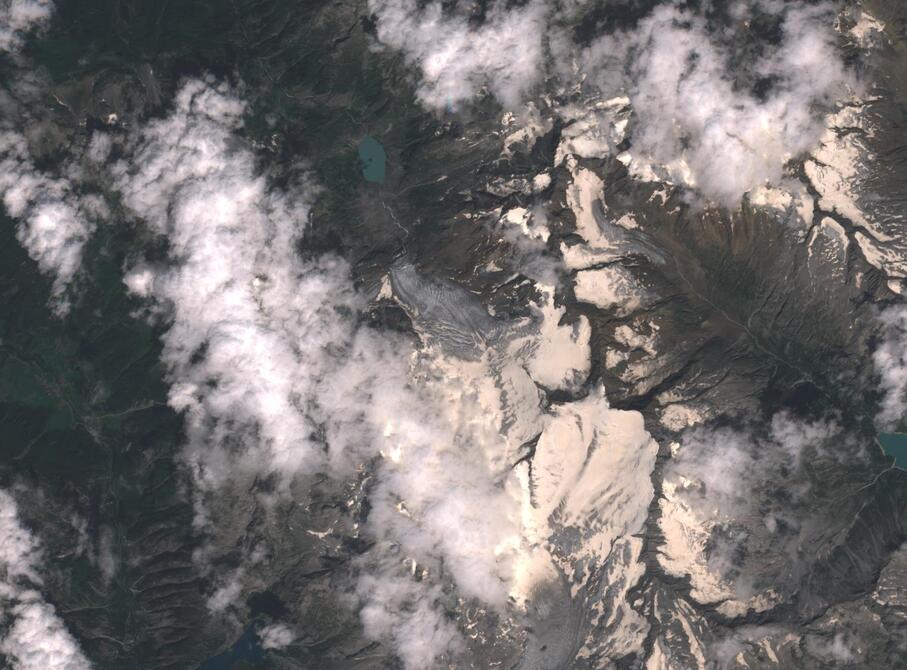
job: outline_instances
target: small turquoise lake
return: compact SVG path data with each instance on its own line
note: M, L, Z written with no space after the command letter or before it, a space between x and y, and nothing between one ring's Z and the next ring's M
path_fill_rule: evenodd
M375 139L367 136L360 141L358 148L358 154L363 176L367 181L375 183L383 183L385 179L387 156L383 145Z
M896 467L907 471L907 434L897 433L883 433L879 435L879 442L884 452L889 456L894 458Z

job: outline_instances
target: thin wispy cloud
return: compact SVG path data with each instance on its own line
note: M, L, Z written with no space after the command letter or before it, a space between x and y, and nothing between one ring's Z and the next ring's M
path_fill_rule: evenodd
M834 420L805 420L783 412L774 415L768 427L754 423L742 428L702 426L686 430L672 450L672 457L665 466L660 525L665 538L659 561L670 574L690 576L693 597L699 602L717 604L723 615L740 616L749 609L765 610L788 600L801 589L800 581L816 558L797 549L821 541L827 510L816 506L814 486L807 468L822 463L853 467L867 456L856 436L847 432Z

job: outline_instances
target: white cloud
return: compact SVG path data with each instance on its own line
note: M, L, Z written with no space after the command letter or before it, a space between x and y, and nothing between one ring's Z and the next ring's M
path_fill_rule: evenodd
M860 459L860 446L833 421L806 421L782 412L775 415L766 431L703 426L686 430L664 469L664 493L660 525L666 540L659 560L670 573L690 576L693 597L701 602L719 603L722 613L732 616L745 613L747 608L766 609L796 589L796 580L804 560L795 547L811 542L812 519L823 512L808 505L811 484L801 465L807 460L840 459L839 454L855 460Z
M171 385L170 404L184 413L188 438L186 456L196 469L199 484L213 495L231 479L275 472L286 485L298 474L327 470L342 478L379 451L387 455L372 496L371 530L427 564L442 559L463 593L502 604L507 594L493 550L508 522L494 478L506 464L502 459L490 466L481 450L488 446L487 425L469 428L479 405L453 381L436 388L412 379L411 347L404 338L359 327L358 314L365 302L353 289L345 262L329 256L303 261L297 246L307 220L309 195L303 188L287 191L272 188L256 164L253 153L236 136L244 105L231 89L211 82L190 81L181 88L172 114L143 128L130 160L113 168L126 205L169 241L170 256L168 264L138 263L125 280L132 291L148 299L169 327L163 336L163 356ZM244 574L240 568L210 599L213 609L223 609L240 595ZM401 641L402 656L421 645L424 650L429 641ZM434 406L431 401L444 391L456 394ZM402 499L411 511L410 519L397 512Z
M5 573L5 582L15 582L22 580L39 583L40 579L37 570L40 560L40 553L38 542L27 529L22 526L18 519L18 510L14 499L7 492L0 490L0 549L0 565Z
M228 575L223 582L212 594L207 600L206 604L209 610L213 612L222 612L236 600L242 592L243 584L243 580L246 576L244 568L241 567Z
M50 0L0 0L0 51L13 52L17 51L22 47L27 36L30 32L44 28L49 22L54 10L54 2Z
M780 184L786 162L816 146L823 130L821 115L814 108L828 105L844 93L850 80L836 47L832 4L762 3L762 9L779 15L782 33L780 45L768 45L765 55L750 57L731 68L728 41L753 39L745 30L741 36L710 30L704 17L671 5L660 5L631 32L605 36L594 42L582 57L582 69L604 88L617 86L627 91L636 117L631 133L632 169L644 173L648 167L666 179L694 188L711 200L734 208L744 193L766 184ZM771 82L762 98L747 89L747 77ZM749 18L749 7L737 5L742 18Z
M595 86L608 97L628 95L635 117L629 132L631 172L642 178L657 178L683 185L720 204L735 208L744 194L766 184L781 185L785 163L815 147L822 133L821 110L845 95L853 81L844 66L835 38L835 4L757 0L733 3L733 23L722 27L703 13L664 2L629 30L600 35L586 47L573 43L571 27L583 3L558 6L538 0L516 5L496 1L483 6L482 17L470 15L478 9L412 0L371 0L369 6L377 19L377 37L382 44L401 51L407 62L418 70L417 96L426 107L437 110L454 108L486 90L508 108L515 109L538 92L547 76L557 74L549 83L563 94L581 84ZM751 22L756 13L775 17L781 25L781 42L773 45ZM743 46L761 42L761 51L741 55ZM764 85L761 93L753 92L756 81Z
M901 425L907 412L907 308L899 307L891 307L880 314L880 321L882 325L882 339L873 354L873 361L876 372L880 378L879 387L883 394L876 420L877 424L883 429L892 430Z
M828 647L827 654L839 663L844 664L853 662L855 657L850 645L846 641L844 634L838 632L835 636L832 642Z
M273 623L262 628L258 631L258 635L261 641L261 646L265 649L281 649L290 645L297 637L296 633L286 625L281 623Z
M523 439L523 423L516 417L510 430L521 436L510 442L502 406L508 400L483 362L469 363L439 357L420 361L422 380L415 389L398 389L372 410L377 424L386 426L381 440L384 459L377 473L377 485L370 495L369 529L377 538L400 545L401 558L413 559L436 574L441 569L454 580L461 594L501 609L506 606L509 582L519 545L520 511L517 483L510 470L509 448L515 453ZM535 388L523 372L521 380L503 379L504 388L519 394L517 410L528 399L528 411L538 413L539 400ZM517 372L509 369L503 375Z
M414 417L427 438L422 439L414 429L392 424L391 444L370 501L369 525L384 543L396 545L382 577L394 598L399 598L405 573L449 576L461 597L474 598L505 616L532 605L540 590L550 589L553 606L569 608L569 595L561 590L562 577L574 590L590 586L598 569L607 570L609 590L589 595L597 611L621 612L608 626L612 635L605 644L591 636L589 641L600 653L627 654L644 640L646 624L621 599L641 575L640 542L630 536L641 529L653 494L650 477L657 449L638 413L610 410L600 388L581 400L543 411L534 384L571 388L578 369L588 362L589 343L582 326L557 325L562 312L549 303L536 322L509 330L499 322L485 325L452 290L408 277L402 292L418 330L429 343L440 333L459 342L469 339L462 331L472 323L487 346L479 360L453 359L429 347L419 365L425 417ZM525 461L511 469L532 436L538 436L531 468ZM401 607L382 608L382 622ZM561 545L564 529L572 539ZM440 593L428 602L443 602ZM545 365L534 364L540 357L547 359Z
M527 536L525 509L531 495L512 466L554 415L545 414L538 384L571 389L589 373L589 323L563 324L550 294L533 319L513 324L492 317L472 294L452 284L425 278L407 266L391 272L392 296L409 311L423 344L415 348L408 338L360 325L366 300L354 290L346 263L330 255L304 259L299 248L313 188L304 184L284 189L273 186L237 133L245 106L233 90L209 80L184 83L170 115L147 125L133 141L130 159L112 167L125 204L169 243L167 262L135 262L124 281L166 325L162 354L171 388L170 405L184 413L188 442L185 452L207 497L236 490L226 485L274 473L283 485L275 495L288 495L296 475L325 472L340 480L369 471L369 516L363 531L375 544L362 560L356 591L366 633L391 644L408 668L420 668L466 649L465 638L449 616L460 598L479 603L503 615L512 614L511 594L518 583L526 587L526 554L539 551ZM232 606L253 574L254 556L221 580L208 605L217 612ZM652 496L643 486L640 506L625 510L634 524ZM643 457L638 474L647 483L651 463ZM636 446L645 434L640 423L630 441ZM615 428L610 437L621 445L627 435ZM626 453L615 450L598 450L598 458Z
M42 556L38 541L19 521L15 500L5 491L0 490L0 619L8 626L0 642L0 652L8 657L12 670L86 670L91 667L77 643L69 633L51 605L45 602L37 588L41 586L40 567Z
M369 8L377 18L377 34L380 41L393 48L402 50L408 62L419 69L421 76L417 91L420 102L433 109L455 108L486 89L507 107L514 108L541 79L544 67L543 39L549 6L541 0L535 0L509 9L501 2L490 3L484 18L479 24L464 11L456 9L443 9L440 2L421 3L416 0L369 0Z
M52 606L43 601L36 591L28 591L21 594L11 609L12 623L5 637L0 642L0 651L13 660L13 670L80 670L91 667L84 657L78 645L65 628Z
M150 297L171 323L163 338L163 357L171 384L170 405L185 413L189 459L197 466L200 481L215 486L242 472L277 472L287 476L320 468L326 460L320 434L319 384L348 355L355 330L358 299L348 281L346 264L337 258L325 257L303 263L296 250L308 216L308 196L302 188L288 194L272 188L256 166L254 154L233 135L241 124L244 105L231 90L196 80L182 86L172 114L143 128L131 159L113 168L126 205L169 241L171 253L167 265L136 264L125 279L128 287L140 296Z
M115 540L113 528L107 526L103 526L100 531L97 552L93 559L97 564L105 584L109 584L118 571L119 567L114 545Z
M456 626L437 604L445 598L437 584L417 582L407 575L392 577L389 569L363 574L358 583L358 595L367 603L363 608L361 614L366 634L373 638L390 641L406 667L413 670L424 668L436 667L438 658L454 656L463 649L462 637Z
M52 303L58 313L65 313L68 308L67 289L80 270L83 248L93 231L97 220L105 215L106 208L97 196L76 196L72 184L67 178L51 176L38 170L31 159L25 138L13 129L0 130L0 196L7 212L13 219L18 219L17 238L42 271L53 278Z

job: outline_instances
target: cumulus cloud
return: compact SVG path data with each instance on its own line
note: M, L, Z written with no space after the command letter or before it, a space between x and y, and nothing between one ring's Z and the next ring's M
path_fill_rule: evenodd
M412 428L394 431L394 444L402 447L389 454L370 499L374 505L368 520L384 543L396 545L396 562L384 567L389 594L399 598L399 581L405 568L418 575L450 577L460 597L472 598L506 616L532 606L540 597L567 616L572 600L562 584L590 590L588 607L615 614L609 625L610 638L604 643L591 633L588 644L602 654L624 655L643 641L645 625L620 599L639 577L639 541L630 537L642 527L653 492L650 477L658 447L645 430L641 414L610 409L600 388L583 399L544 411L536 387L543 380L552 387L571 387L580 353L588 357L589 343L572 324L559 324L562 312L551 305L529 323L509 326L475 313L465 291L426 281L419 283L409 273L393 283L425 341L468 340L463 331L470 328L486 346L480 359L450 358L429 347L416 369L430 381L419 385L426 417L413 416L424 429L432 425L433 440L422 440ZM537 646L554 650L561 641L540 639ZM602 570L609 587L601 592L594 586ZM393 606L380 611L404 612L412 610ZM530 455L526 451L529 441L535 442ZM441 591L432 600L443 602Z
M360 611L366 634L375 639L380 639L390 642L407 668L412 669L435 667L440 656L453 657L464 649L463 637L453 622L445 613L441 604L445 599L438 583L421 583L406 575L395 575L392 567L367 572L359 579L357 591L366 604Z
M8 215L18 221L16 236L42 272L53 279L51 304L59 315L66 313L69 307L68 288L76 277L81 264L83 248L99 220L107 215L107 205L97 194L79 193L75 183L84 175L75 161L67 161L55 172L39 170L31 155L29 139L40 140L47 127L32 111L44 107L48 81L42 73L29 65L21 56L15 55L9 76L0 91L0 202ZM29 30L47 24L54 5L50 0L0 0L0 51L17 51Z
M265 649L281 649L290 645L297 637L294 631L284 624L280 623L274 623L263 627L258 632L259 639L261 640L261 646Z
M385 457L377 473L377 482L370 496L369 529L375 537L398 548L400 561L410 560L434 573L452 578L463 597L474 598L500 609L506 606L510 580L520 541L520 513L519 496L510 467L526 429L520 418L503 414L501 406L528 400L528 410L538 412L539 398L531 381L507 379L500 385L482 362L468 363L439 356L421 359L417 385L396 390L390 403L380 403L376 417L385 428L381 448ZM508 444L508 431L521 436ZM508 391L521 397L508 399L500 397ZM517 370L502 372L508 377Z
M882 337L880 344L873 353L873 361L876 372L880 377L879 388L883 394L875 422L882 428L888 430L895 429L902 424L907 413L907 308L899 307L891 307L881 313Z
M628 94L636 117L631 132L631 171L654 170L659 176L696 189L706 197L726 206L737 206L743 194L765 184L780 184L786 162L814 147L824 130L818 107L827 106L844 93L849 80L836 46L834 29L834 6L827 4L761 2L757 9L774 17L780 24L780 42L732 61L732 44L767 39L752 33L753 8L741 2L736 5L737 30L713 30L703 16L673 5L660 5L632 31L605 36L594 42L582 55L582 69L605 88L617 86Z
M44 600L38 589L41 584L40 569L42 554L38 541L19 521L15 500L5 491L0 490L0 621L6 625L6 632L0 640L0 652L7 657L13 670L86 670L91 667L76 641L66 629L53 607Z
M483 16L473 15L455 6L446 8L442 2L423 3L416 0L369 0L369 8L377 18L377 36L380 41L390 47L402 50L408 63L417 68L421 75L416 94L422 103L433 109L454 108L486 89L507 107L516 107L527 93L540 81L544 66L543 40L548 11L547 2L535 0L514 7L502 2L490 3Z
M49 22L54 10L54 0L0 0L0 51L11 52L18 51L23 45L26 38L30 32L44 28Z
M777 603L787 589L793 589L801 567L797 547L808 542L816 512L810 498L812 486L802 467L805 462L846 454L848 458L859 458L859 444L834 421L806 421L785 413L775 414L767 430L700 427L686 431L665 468L661 525L666 540L660 560L668 572L690 576L694 597L701 602L721 603L725 615L743 614L749 607L764 609Z
M563 309L540 309L535 318L512 324L492 317L473 295L451 283L426 278L407 265L392 270L391 295L408 311L422 340L421 347L401 336L362 325L367 300L353 288L347 263L330 255L303 258L300 247L314 188L303 179L294 186L276 187L240 135L244 105L234 90L212 80L192 80L182 85L170 114L143 127L131 143L129 159L111 168L125 205L167 241L167 258L135 259L124 281L146 303L151 317L164 325L162 356L171 388L169 402L186 417L186 456L205 495L216 496L228 483L274 473L282 484L276 495L287 495L296 475L320 472L342 480L367 470L369 513L362 532L374 546L359 562L356 592L366 633L392 645L408 668L421 668L461 652L467 642L450 615L462 598L506 615L532 543L524 523L530 493L513 467L548 422L538 384L570 388L589 366L588 324L559 324ZM212 610L223 611L241 595L256 556L232 571L208 601ZM646 436L639 421L631 437L634 445ZM641 460L640 475L647 483L650 460ZM646 508L651 491L631 516Z
M43 273L53 277L52 302L57 313L65 313L69 306L67 290L79 271L82 259L83 248L94 230L96 221L105 215L106 206L99 197L90 195L78 196L69 178L49 175L37 169L30 156L26 139L16 130L0 128L0 196L7 213L18 221L17 238Z
M305 263L296 251L308 216L309 197L303 187L289 193L272 188L255 163L253 152L235 137L245 106L226 86L193 80L180 89L173 114L146 126L130 160L112 168L126 205L169 241L171 253L166 263L136 263L125 279L130 290L158 307L171 325L163 337L163 357L171 384L170 405L185 414L189 457L197 469L200 483L221 484L235 472L274 472L289 475L322 467L327 457L319 426L318 385L332 367L340 364L355 332L358 300L348 280L346 263L329 256Z
M367 425L376 426L371 442L382 456L374 465L368 498L370 509L363 533L376 543L361 563L357 587L366 633L391 644L408 668L430 667L434 658L454 655L466 647L461 631L451 622L450 612L457 604L444 594L449 587L461 598L476 601L504 613L521 546L520 503L507 451L517 451L519 438L508 444L505 422L513 421L512 432L519 435L525 428L518 419L501 411L502 392L482 361L451 360L435 351L435 355L417 355L411 365L380 376L379 391L362 398L362 386L347 385L363 376L364 369L358 365L336 377L337 393L355 398ZM538 397L531 384L530 407L538 408Z
M823 646L810 639L811 644L807 645L816 655L840 665L845 665L853 663L855 659L855 655L850 644L848 644L847 636L843 633L836 633L831 642Z
M186 453L202 488L214 492L233 477L274 473L286 484L297 474L326 470L342 477L378 453L384 456L371 497L370 533L404 557L434 566L441 564L465 595L503 604L506 563L493 553L518 512L494 479L508 466L502 456L483 452L498 436L497 417L485 422L473 386L487 392L493 382L474 379L469 371L447 370L448 382L434 382L443 371L417 365L411 345L401 337L361 327L359 314L366 304L352 287L347 264L329 255L303 261L298 249L307 218L311 188L274 189L256 163L252 151L236 136L245 106L231 89L209 81L188 81L179 92L172 114L143 128L130 160L112 168L126 205L169 241L167 262L137 262L125 279L131 291L147 300L156 317L168 324L163 340L172 407L184 413L188 438ZM240 594L244 573L240 569L213 598L212 605L221 610ZM378 575L362 587L372 600L386 596L389 590L373 586ZM396 611L397 595L380 610ZM380 631L371 612L369 630ZM387 574L390 585L398 576Z
M631 149L624 157L637 177L664 179L687 187L720 204L735 208L744 194L766 184L781 185L786 163L815 147L823 131L822 109L847 94L851 81L835 42L835 4L762 0L740 0L729 5L726 18L664 2L630 28L600 35L586 45L575 44L571 27L584 11L583 3L548 3L538 0L516 4L497 2L462 9L459 4L410 0L371 0L379 43L401 51L409 64L418 70L417 97L430 109L452 108L486 90L509 109L532 97L548 73L559 75L550 82L561 93L580 83L597 88L609 97L628 95L635 115L629 134ZM762 24L776 28L777 40Z

